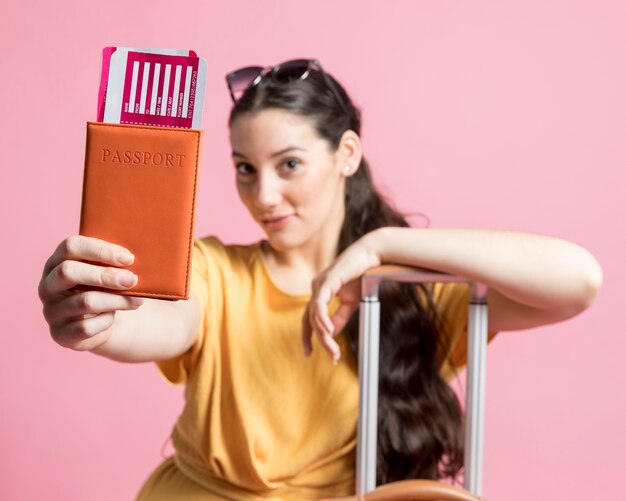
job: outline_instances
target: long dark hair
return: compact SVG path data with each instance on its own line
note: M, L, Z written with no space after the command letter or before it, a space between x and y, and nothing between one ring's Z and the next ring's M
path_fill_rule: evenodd
M402 284L384 284L380 291L381 305L381 331L379 388L377 484L411 478L437 479L456 476L463 465L462 412L455 394L441 376L439 370L438 349L442 326L436 314L431 295L427 287ZM247 89L231 110L229 125L240 115L270 108L283 109L309 119L319 136L327 140L336 151L343 133L349 129L360 135L361 113L354 105L344 89L331 75L326 74L344 102L339 102L320 72L312 71L305 79L287 83L277 83L266 77L257 85ZM409 226L405 218L378 193L373 183L367 162L363 157L356 173L346 179L345 196L345 217L339 239L337 254L368 232L384 226ZM358 315L354 314L346 329L351 349L356 358L358 353Z

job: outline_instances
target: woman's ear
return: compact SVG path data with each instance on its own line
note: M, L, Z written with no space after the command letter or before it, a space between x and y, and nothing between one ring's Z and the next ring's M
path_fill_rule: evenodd
M343 134L335 154L335 163L341 174L345 177L350 177L357 171L361 161L362 156L360 136L351 130L346 130Z

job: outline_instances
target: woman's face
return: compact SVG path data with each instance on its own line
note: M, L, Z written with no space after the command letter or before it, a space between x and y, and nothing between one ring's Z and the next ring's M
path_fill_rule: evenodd
M231 125L230 136L236 173L237 186L240 197L252 216L265 232L272 247L277 250L296 249L315 242L323 244L338 238L344 215L344 185L345 175L339 150L333 152L328 141L319 137L307 118L279 109L267 109L257 113L240 115Z

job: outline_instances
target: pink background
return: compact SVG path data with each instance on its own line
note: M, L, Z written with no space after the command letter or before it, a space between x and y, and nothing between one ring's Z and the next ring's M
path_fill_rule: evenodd
M223 77L229 70L252 64L273 64L296 57L315 57L346 86L364 112L363 143L378 182L402 210L427 213L434 227L488 227L547 233L580 243L596 255L605 271L605 284L593 308L571 321L525 332L503 333L489 350L485 495L492 500L565 499L625 500L624 462L626 409L623 368L626 341L619 288L626 278L624 209L626 102L626 9L620 1L341 1L291 2L126 1L88 2L61 0L54 2L3 2L0 69L2 147L0 213L2 228L2 349L0 355L0 500L129 500L161 458L161 450L182 404L181 389L166 386L153 365L125 365L59 348L50 339L36 291L43 263L62 239L78 231L86 120L95 119L101 49L107 45L191 48L206 58L209 64L197 235L216 234L226 241L249 242L260 235L236 199L226 126L230 100Z

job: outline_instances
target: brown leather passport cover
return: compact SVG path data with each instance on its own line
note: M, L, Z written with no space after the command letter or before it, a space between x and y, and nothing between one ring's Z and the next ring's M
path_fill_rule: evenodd
M124 246L135 255L135 262L126 268L138 275L138 285L127 291L81 287L81 289L102 290L127 295L176 300L189 298L189 289L200 140L201 131L192 129L180 129L145 126L88 122L80 228L80 235L95 237Z

